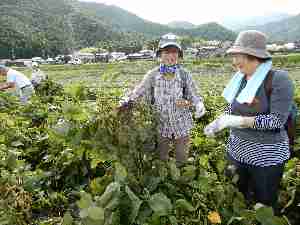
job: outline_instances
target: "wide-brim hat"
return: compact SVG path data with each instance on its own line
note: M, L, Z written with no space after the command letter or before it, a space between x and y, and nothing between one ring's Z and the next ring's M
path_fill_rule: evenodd
M259 31L253 30L246 30L248 31L244 31L240 32L234 44L226 53L229 54L245 54L257 57L257 58L266 59L272 58L271 54L267 51L266 47L267 43L267 39L265 34Z

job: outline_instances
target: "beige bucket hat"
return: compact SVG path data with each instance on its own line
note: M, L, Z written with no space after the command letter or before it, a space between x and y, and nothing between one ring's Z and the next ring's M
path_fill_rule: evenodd
M272 58L271 54L266 50L267 39L265 34L259 31L253 30L246 30L248 31L244 31L240 32L233 46L228 50L227 51L228 54L238 54L236 53L251 55L256 57L259 58L265 59Z

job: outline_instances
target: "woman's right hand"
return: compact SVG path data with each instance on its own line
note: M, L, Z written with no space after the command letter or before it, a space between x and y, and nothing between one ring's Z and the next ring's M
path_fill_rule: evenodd
M185 99L181 99L176 101L176 106L179 108L186 108L192 106L192 105L191 101Z

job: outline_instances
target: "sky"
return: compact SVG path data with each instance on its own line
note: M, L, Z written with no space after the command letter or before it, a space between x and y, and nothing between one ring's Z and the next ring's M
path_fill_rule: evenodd
M79 0L82 1L89 1L103 3L110 5L115 5L137 15L138 16L144 19L163 24L173 21L187 21L197 25L209 22L220 22L227 18L233 17L236 18L259 16L276 12L295 14L300 14L300 0L247 0L249 1L241 0L204 0L206 1L196 0Z

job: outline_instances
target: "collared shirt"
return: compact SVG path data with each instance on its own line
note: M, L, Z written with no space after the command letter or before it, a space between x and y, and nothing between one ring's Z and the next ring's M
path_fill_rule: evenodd
M196 85L192 79L192 76L182 68L177 69L173 79L165 79L163 74L159 74L159 69L155 68L147 73L143 80L132 92L127 95L125 102L134 101L141 97L148 99L154 98L154 109L158 112L159 118L159 131L162 137L177 138L187 136L193 126L191 110L185 107L183 108L176 106L176 102L184 98L192 102L195 107L202 99L197 93L197 89ZM185 96L183 96L183 90L185 86ZM186 78L183 80L183 75Z

